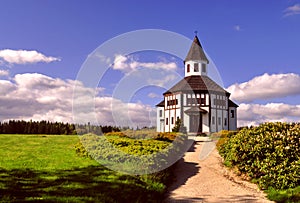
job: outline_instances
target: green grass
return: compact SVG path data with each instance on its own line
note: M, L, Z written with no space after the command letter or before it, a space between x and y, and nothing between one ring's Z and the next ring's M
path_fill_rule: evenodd
M267 190L268 196L269 199L276 202L281 203L293 203L300 202L300 186L297 187L292 189L280 190L276 190L272 188L271 188Z
M75 156L74 149L74 144L78 142L79 140L78 136L52 135L0 135L0 144L1 142L0 151L1 158L0 161L0 167L7 169L25 169L25 168L37 170L61 170L68 169L76 167L86 167L92 165L97 165L97 162L87 159L82 159L81 157Z
M155 179L151 179L139 176L131 176L112 171L100 165L95 161L88 158L77 156L75 151L74 146L79 140L78 136L50 135L0 135L0 157L0 202L25 202L23 201L32 202L159 202L162 197L164 189L164 184Z

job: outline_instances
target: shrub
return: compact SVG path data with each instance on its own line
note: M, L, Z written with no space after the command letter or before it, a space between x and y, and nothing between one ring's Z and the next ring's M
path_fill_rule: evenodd
M268 192L268 198L273 201L280 203L295 203L300 202L300 186L298 186L298 187L285 190L277 190L273 188L269 188L267 192Z
M172 128L172 132L180 132L184 134L188 133L187 132L187 129L186 128L183 124L181 119L177 119L177 120L173 129Z
M108 132L110 133L105 133L105 136L112 136L123 137L127 137L127 135L125 133L121 132Z
M91 158L87 151L81 142L77 142L79 143L76 143L74 147L75 147L75 151L78 156Z
M290 124L277 122L279 123L266 123L259 126L248 129L245 128L236 134L227 139L219 148L219 152L224 158L225 163L229 166L236 166L240 172L245 173L256 182L262 188L267 188L272 187L276 189L282 189L293 188L300 185L300 177L299 173L300 169L300 151L299 147L300 125L295 123Z
M180 133L174 132L170 133L172 132L160 132L160 134L159 132L155 138L154 136L154 140L157 140L170 142L174 141L176 138Z
M178 152L182 152L187 150L186 138L183 134L177 133L161 133L154 139L136 139L120 136L115 136L115 134L111 134L104 136L100 136L88 134L81 137L81 142L75 146L76 152L81 156L88 156L92 157L104 165L108 164L114 166L115 168L122 167L120 168L123 172L127 172L140 174L144 171L149 172L162 170L166 165L171 157L177 156Z

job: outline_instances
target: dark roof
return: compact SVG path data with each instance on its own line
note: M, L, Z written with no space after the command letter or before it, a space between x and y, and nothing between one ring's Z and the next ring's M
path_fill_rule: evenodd
M185 113L189 114L190 113L200 113L198 112L203 113L207 113L207 111L206 110L201 108L202 107L196 106L194 106L185 111Z
M208 91L212 92L216 92L223 93L227 95L230 95L230 93L229 93L215 82L207 76L189 76L184 78L167 91L163 94L178 92L186 92L190 91L208 92Z
M195 37L188 53L186 57L184 62L191 60L202 60L207 62L208 64L209 62L202 48L202 46L197 36L195 36Z
M231 100L229 98L228 105L230 107L240 107L238 105Z
M163 101L162 101L155 106L159 107L164 107L165 103L164 99Z

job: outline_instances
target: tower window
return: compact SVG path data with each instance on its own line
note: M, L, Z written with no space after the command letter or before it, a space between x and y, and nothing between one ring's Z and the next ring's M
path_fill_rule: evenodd
M199 72L199 64L198 63L194 63L194 72Z
M187 64L187 72L190 72L190 64Z
M224 118L224 126L228 125L227 124L227 118Z
M166 125L168 125L168 118L166 118Z
M218 117L218 125L221 125L221 119L222 118Z
M162 110L160 110L159 113L159 117L162 117Z
M171 117L171 124L174 124L174 117Z
M202 72L205 73L206 73L206 65L204 64L202 64Z
M212 119L212 123L214 126L215 122L215 117L213 115Z

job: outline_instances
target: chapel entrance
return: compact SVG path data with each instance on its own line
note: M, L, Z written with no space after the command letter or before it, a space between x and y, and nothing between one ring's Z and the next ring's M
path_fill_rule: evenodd
M208 113L207 111L198 106L194 106L184 111L189 117L189 132L192 133L202 133L202 124L203 126L202 119L202 114L204 114Z
M190 132L197 133L202 132L202 115L200 114L191 114L190 117Z

